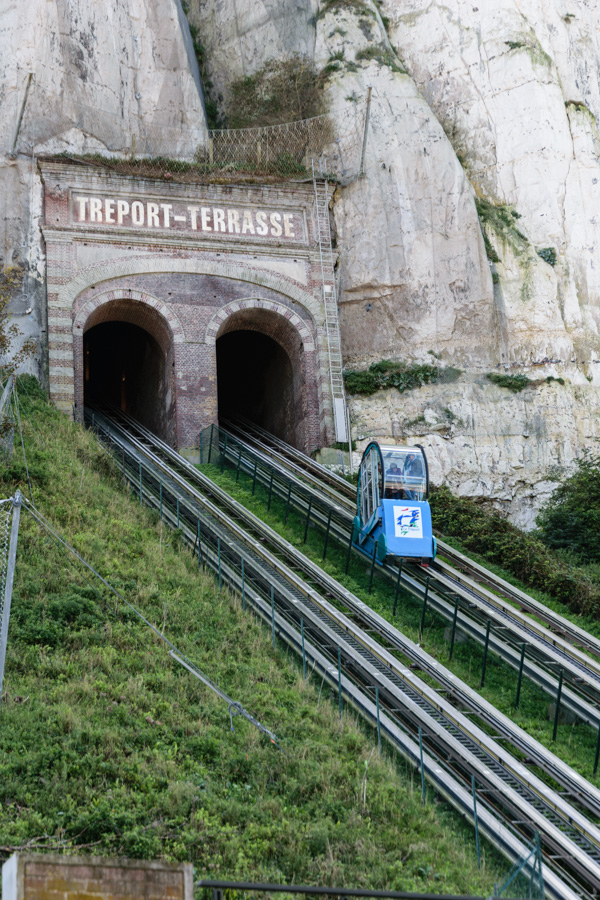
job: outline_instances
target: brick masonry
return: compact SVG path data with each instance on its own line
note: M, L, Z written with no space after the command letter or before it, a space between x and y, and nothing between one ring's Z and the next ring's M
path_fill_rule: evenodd
M122 176L71 164L40 162L45 192L45 223L43 227L47 256L49 378L51 398L60 409L82 419L84 378L83 335L100 322L123 321L143 327L158 342L164 362L167 383L163 397L166 439L183 451L197 445L199 431L217 420L216 341L225 333L239 329L259 331L278 342L289 357L293 372L293 431L295 445L308 452L334 439L332 406L312 184L258 185L218 185L180 184Z
M5 862L2 869L2 900L193 900L193 869L191 864L172 864L122 859L107 859L91 857L71 857L55 855L16 853Z

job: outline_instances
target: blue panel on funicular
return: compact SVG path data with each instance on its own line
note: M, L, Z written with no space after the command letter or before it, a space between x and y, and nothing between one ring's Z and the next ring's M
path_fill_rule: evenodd
M383 564L387 558L401 557L415 559L427 564L435 557L436 543L432 533L431 515L428 501L428 468L425 453L422 447L379 446L378 442L371 442L364 451L359 472L357 512L354 522L353 541L356 547L371 558L375 553L376 561Z

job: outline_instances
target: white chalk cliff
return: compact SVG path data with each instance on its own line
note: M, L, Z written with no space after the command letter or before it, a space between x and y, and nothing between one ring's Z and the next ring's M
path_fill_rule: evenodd
M600 168L597 124L600 113L600 4L591 0L344 0L190 0L190 16L198 28L215 94L226 109L230 81L257 71L270 59L299 53L333 69L326 84L332 119L340 132L347 127L347 109L363 110L368 85L373 89L364 178L349 179L336 193L333 210L337 241L340 316L345 362L352 367L389 357L412 363L435 363L463 370L458 381L424 387L401 395L393 390L351 401L356 435L420 441L430 450L432 475L461 493L488 498L522 524L532 525L536 509L584 447L597 447L600 379ZM24 259L37 286L43 283L43 263L37 226L41 194L26 157L8 158L28 72L33 71L38 98L60 96L50 115L25 118L21 141L48 149L77 148L127 151L132 141L184 126L200 141L205 131L197 69L177 0L119 0L108 7L85 0L34 0L24 5L8 0L0 11L0 116L4 156L0 162L0 186L4 195L2 260ZM488 372L528 374L533 384L517 395L492 384L485 377ZM36 307L24 289L23 306L34 307L34 328ZM481 206L487 253L475 202ZM90 107L103 115L85 116Z
M421 441L430 449L432 476L460 493L488 498L522 525L533 525L536 509L582 449L597 447L600 374L600 258L600 171L597 123L600 112L600 5L582 0L396 0L321 3L316 18L301 17L293 2L283 28L266 2L243 5L232 0L195 0L194 11L215 70L211 74L226 102L227 78L251 74L274 55L311 52L319 68L336 59L338 70L327 81L333 117L345 98L374 89L365 176L337 192L334 209L339 251L340 312L345 360L350 367L389 357L412 363L451 365L464 370L458 382L424 387L401 396L394 389L351 401L356 435ZM518 395L489 383L488 372L528 374L533 384ZM486 257L474 199L484 204L484 227L495 263ZM497 206L512 225L495 227Z
M11 306L15 320L24 335L40 338L43 353L43 311L45 264L40 228L42 187L35 163L38 154L67 151L108 153L149 152L176 155L206 139L206 128L201 83L187 23L179 0L114 0L110 4L79 0L27 0L4 0L0 7L0 262L1 266L22 265L24 272L23 289Z

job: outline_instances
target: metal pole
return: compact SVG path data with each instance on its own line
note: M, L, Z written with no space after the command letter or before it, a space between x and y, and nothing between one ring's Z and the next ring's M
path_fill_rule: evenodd
M20 113L17 125L14 139L11 151L10 158L14 159L16 155L16 148L22 122L28 98L31 82L34 74L30 71L28 78L25 94Z
M377 547L374 543L372 560L370 572L369 586L368 593L370 594L372 590L374 572L376 556L376 551Z
M522 645L521 652L519 669L517 687L515 702L515 708L518 708L520 700L520 696L524 664L525 653L526 647L525 641Z
M370 85L367 89L366 109L362 147L361 153L360 168L359 176L364 176L364 166L366 150L368 129L370 117L370 112L372 88Z
M322 557L323 560L325 560L326 556L329 537L331 523L332 513L333 511L330 507L328 518L324 546Z
M139 492L140 506L142 503L142 464L140 461L139 466Z
M427 576L426 583L424 599L423 604L422 614L420 626L420 638L422 638L423 629L424 629L426 609L427 605L429 585L430 576Z
M2 613L2 619L0 623L0 703L2 696L2 690L7 644L9 622L15 567L22 497L18 489L13 498L13 514L8 555L6 562L6 577Z
M346 559L345 568L346 575L348 572L350 560L353 541L354 531L354 523L351 527L350 538L348 544Z
M208 458L207 462L209 465L211 461L212 447L213 439L214 423L211 423L211 427L209 443L209 447Z
M484 646L482 666L482 671L480 683L480 689L484 687L486 670L490 630L491 622L489 619L486 625L486 633L485 637Z
M419 740L420 762L421 785L422 789L422 801L424 805L426 798L426 788L424 772L423 749L423 744L422 729L420 725L418 730Z
M599 759L600 755L600 726L599 724L596 746L593 774L596 775L598 768Z
M272 641L273 647L275 650L275 627L274 604L274 587L275 586L271 585L271 612L272 634Z
M179 529L180 525L180 499L181 498L177 497L177 529Z
M377 685L375 689L376 699L377 730L378 746L379 755L381 755L381 732L380 711L379 688Z
M339 714L340 720L342 717L342 697L341 674L341 649L342 648L338 647L338 694L339 710Z
M256 459L255 461L254 468L252 486L252 492L251 490L252 495L254 495L255 489L256 479L258 460Z
M397 615L396 614L397 604L400 585L403 567L403 559L401 558L399 567L397 580L396 585L394 601L393 610L393 616Z
M309 525L311 511L312 509L312 496L309 501L306 519L304 535L303 543L306 543Z
M227 444L228 439L228 435L226 433L224 437L224 442L222 458L221 473L223 473L226 460Z
M160 521L162 521L163 513L163 487L162 482L160 482L159 486L160 488L159 493L160 501L159 499L160 509Z
M449 659L452 660L453 656L453 651L454 647L456 626L458 611L458 603L459 601L457 596L455 602L452 625L450 646Z
M559 713L560 703L562 690L563 676L563 669L561 668L560 670L558 687L557 692L555 713L554 717L553 734L552 740L555 741L557 733Z
M303 671L303 675L305 681L307 676L306 658L305 647L304 624L303 618L301 618L301 633L302 651Z
M217 539L218 563L218 581L219 591L221 591L222 584L221 571L221 540L219 536Z
M270 478L268 496L268 500L267 509L270 510L271 501L272 497L272 490L274 474L274 470L272 468Z
M480 845L478 821L476 794L475 778L472 774L471 779L473 800L476 846L478 864L478 868L481 869L481 860Z
M197 525L197 532L198 554L198 568L200 568L202 563L201 546L201 524L198 518Z
M242 609L245 610L245 575L244 560L242 557L241 562L241 568L242 590Z
M288 517L292 486L291 480L289 483L285 509L284 524L287 525Z
M240 444L240 448L238 460L236 474L236 483L238 483L239 478L240 468L242 456L242 447Z

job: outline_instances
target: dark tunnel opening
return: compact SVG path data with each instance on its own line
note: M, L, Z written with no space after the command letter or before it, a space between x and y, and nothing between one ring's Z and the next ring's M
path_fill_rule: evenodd
M216 345L217 357L218 407L219 420L234 418L238 413L292 445L296 445L294 374L292 364L287 353L275 340L259 332L247 330L231 331L219 338Z
M165 355L155 338L142 328L129 322L110 321L93 326L84 336L84 402L95 400L109 402L132 416L163 440L169 440L168 430L169 410L169 381Z

